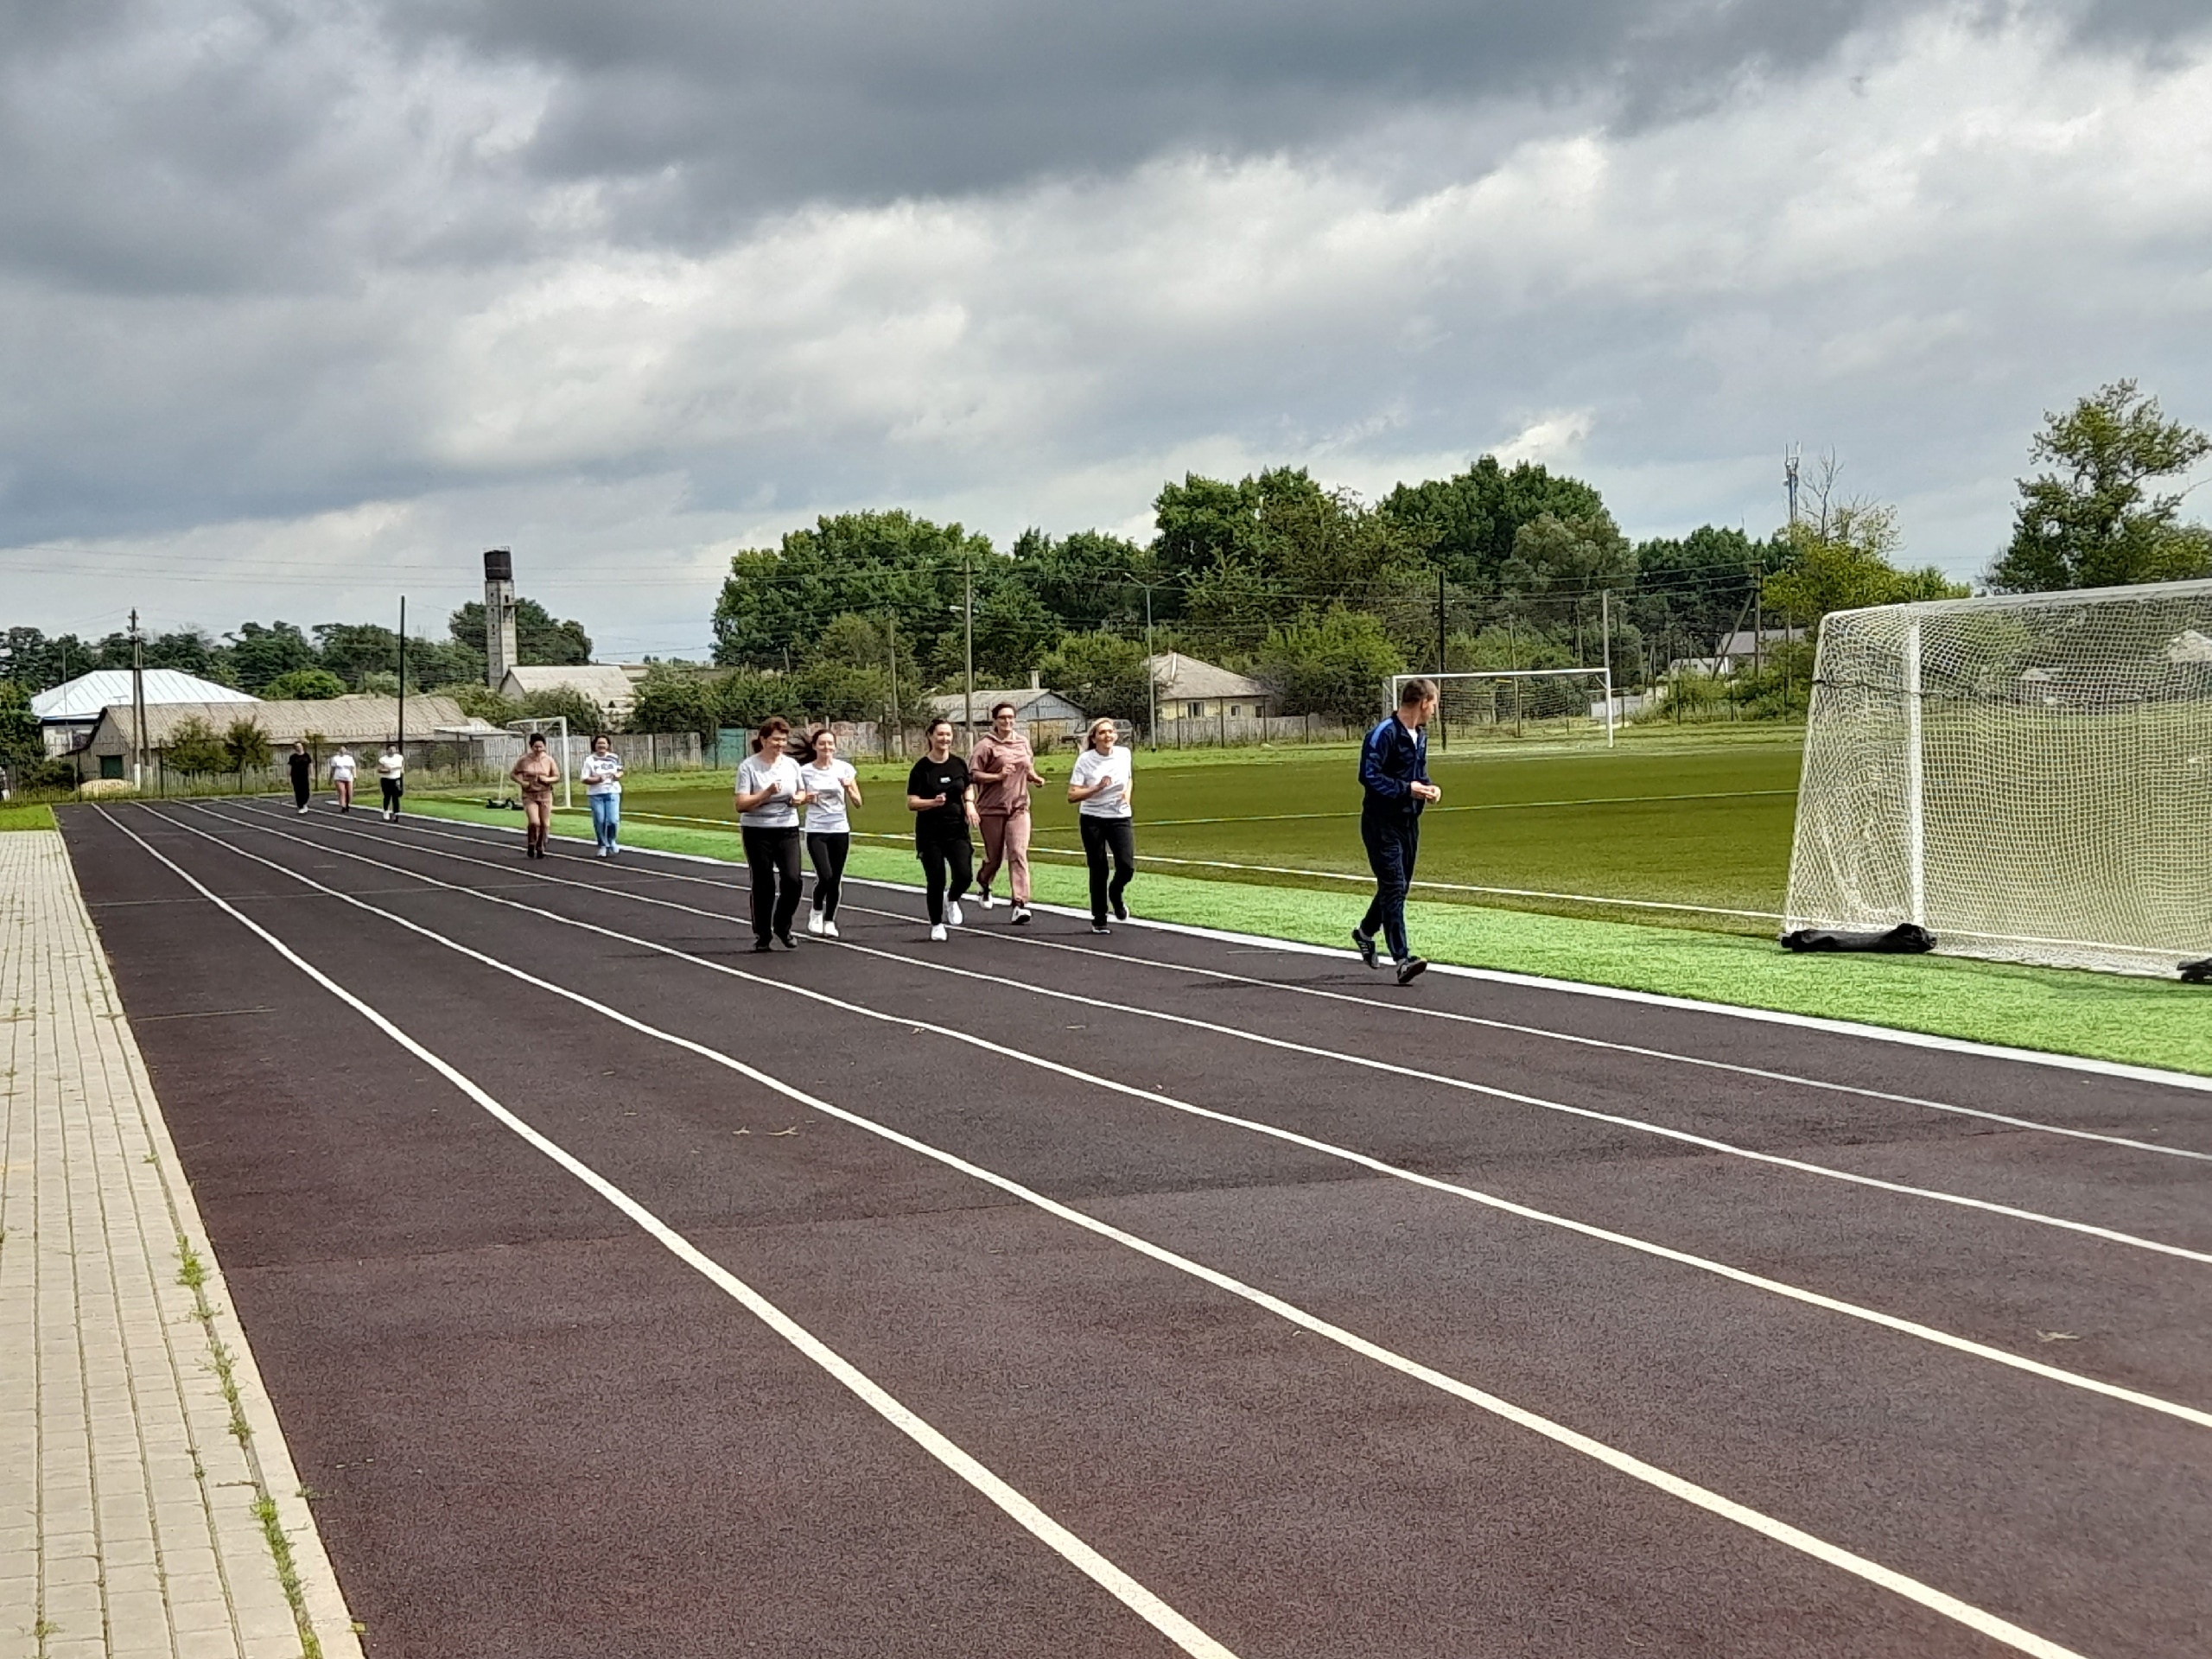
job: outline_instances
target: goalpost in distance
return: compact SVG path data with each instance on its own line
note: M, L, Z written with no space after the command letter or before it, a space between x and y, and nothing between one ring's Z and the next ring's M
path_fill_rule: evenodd
M1934 934L1936 950L1993 959L2164 975L2212 950L2212 581L2093 590L1935 601L1830 613L1821 623L1789 877L1785 927L1863 931L1911 922Z
M1447 745L1452 725L1525 728L1526 723L1551 721L1603 723L1607 747L1615 745L1618 707L1609 666L1402 674L1391 677L1387 688L1386 709L1396 709L1401 688L1413 678L1427 679L1439 686L1438 737Z

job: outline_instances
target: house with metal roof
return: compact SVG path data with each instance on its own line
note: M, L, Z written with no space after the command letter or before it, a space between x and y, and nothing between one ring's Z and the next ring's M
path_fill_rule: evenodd
M1249 677L1182 653L1171 652L1149 657L1145 661L1155 684L1159 718L1162 726L1183 719L1262 718L1276 713L1276 697L1265 685Z
M620 665L589 663L586 664L519 666L508 669L496 689L500 696L518 701L535 692L572 691L584 696L606 713L612 726L618 728L624 724L636 701L636 679Z
M1033 683L1023 688L976 688L972 696L973 721L979 734L988 727L991 709L1001 702L1014 705L1016 722L1029 733L1033 744L1039 744L1071 734L1086 721L1085 711L1057 693ZM924 704L931 718L949 718L958 723L964 719L971 701L965 692L958 691L926 697Z
M249 717L262 729L272 748L280 751L303 738L321 758L342 745L368 758L399 732L399 700L387 696L348 696L321 700L245 701L250 708L232 701L147 704L146 743L157 764L180 728L196 718L219 734L240 716ZM132 709L127 702L104 709L90 740L75 753L81 779L127 779L137 746ZM406 728L410 742L461 730L493 730L469 720L450 697L416 695L406 701Z
M82 748L98 726L106 708L129 705L133 702L132 671L126 670L95 670L32 697L31 710L40 722L46 752L51 756L67 756ZM150 711L155 706L181 704L251 704L259 701L246 693L175 669L156 668L142 671L143 699Z

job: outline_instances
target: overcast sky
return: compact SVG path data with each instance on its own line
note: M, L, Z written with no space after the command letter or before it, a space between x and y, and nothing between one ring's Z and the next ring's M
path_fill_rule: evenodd
M1631 536L1779 522L1784 448L1837 453L1847 489L1900 504L1909 556L1971 577L2000 546L2040 413L2123 375L2212 426L2212 9L2200 0L1952 5L1876 0L0 0L0 622L105 632L135 603L153 626L385 618L402 591L433 622L478 588L481 548L512 544L521 588L586 624L606 658L705 653L715 578L728 554L841 508L899 505L1010 538L1026 524L1150 533L1148 503L1164 478L1290 462L1372 495L1491 452L1541 459L1597 481Z

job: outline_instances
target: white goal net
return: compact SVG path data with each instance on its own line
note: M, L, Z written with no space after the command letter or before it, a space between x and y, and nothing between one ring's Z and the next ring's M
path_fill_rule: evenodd
M1608 671L1603 666L1396 675L1389 681L1386 708L1395 709L1401 688L1410 679L1423 678L1438 686L1440 706L1432 723L1433 738L1448 743L1451 734L1612 743L1620 711Z
M1909 921L1931 931L1938 951L2013 961L2163 975L2212 949L2212 581L2063 593L1939 601L1830 613L1821 624L1786 900L1786 929L1883 930Z

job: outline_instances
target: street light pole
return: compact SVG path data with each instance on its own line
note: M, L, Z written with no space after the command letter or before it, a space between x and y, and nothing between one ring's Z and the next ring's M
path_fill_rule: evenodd
M973 718L974 676L972 557L963 561L964 596L963 607L965 634L965 673L963 699L963 721L966 743L971 750L975 741Z
M143 638L135 606L130 614L130 633L132 647L133 753L132 779L134 792L142 792L146 750L145 709L143 687Z

